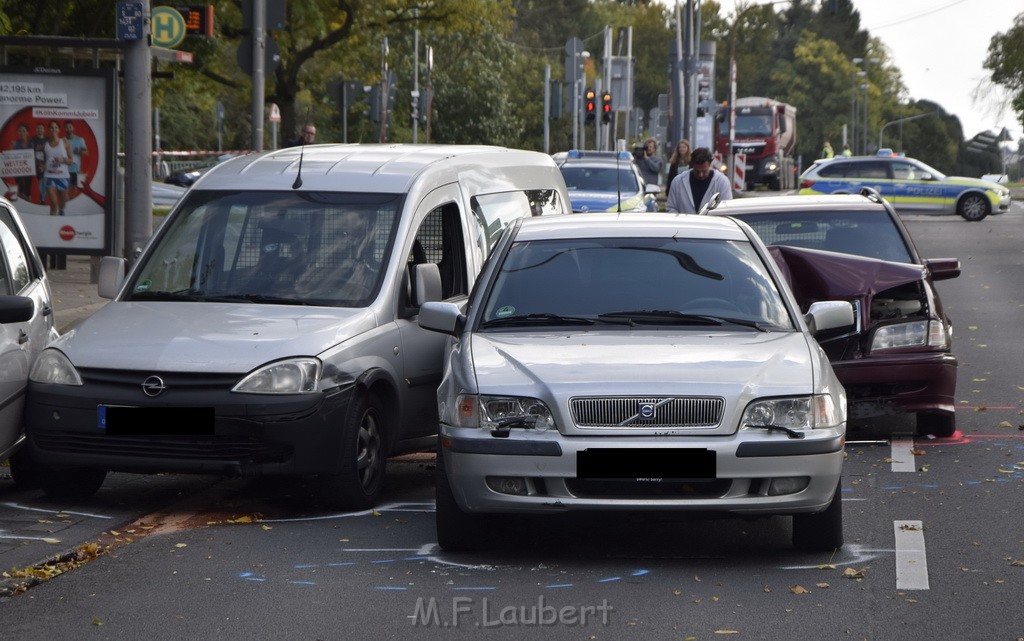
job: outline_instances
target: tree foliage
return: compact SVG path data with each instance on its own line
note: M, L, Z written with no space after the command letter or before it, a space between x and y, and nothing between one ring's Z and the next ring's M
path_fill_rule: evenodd
M1011 106L1017 114L1019 123L1024 125L1024 13L1017 15L1011 28L1006 33L999 33L992 37L983 67L991 71L991 79L993 83L1006 87L1011 93Z

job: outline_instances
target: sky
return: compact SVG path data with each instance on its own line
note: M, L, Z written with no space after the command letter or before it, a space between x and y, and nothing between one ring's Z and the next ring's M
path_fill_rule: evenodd
M1006 91L996 88L987 99L976 101L971 98L979 83L990 76L983 66L992 36L1009 31L1017 14L1024 13L1024 3L1019 0L853 0L854 8L860 13L860 27L886 44L893 64L901 71L907 91L906 98L932 101L959 118L967 139L987 129L1008 127L1015 140L1023 137L1021 126L1012 110L1005 108L1000 114L997 104L1006 101ZM735 16L736 0L718 0L725 17ZM767 0L740 0L740 4L767 4Z

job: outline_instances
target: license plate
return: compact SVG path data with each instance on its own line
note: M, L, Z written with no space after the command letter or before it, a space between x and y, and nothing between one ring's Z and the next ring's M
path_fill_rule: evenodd
M99 405L97 409L97 420L99 429L104 430L108 436L201 436L214 435L215 415L213 407L143 407Z
M643 482L655 482L694 479L716 479L716 452L703 448L639 449L625 448L602 448L584 450L577 453L577 478L586 479L625 480Z

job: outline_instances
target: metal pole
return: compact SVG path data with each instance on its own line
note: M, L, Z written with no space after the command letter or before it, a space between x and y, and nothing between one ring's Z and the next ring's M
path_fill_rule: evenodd
M416 102L418 112L419 106L419 29L414 30L414 51L413 82L413 95L412 100ZM418 144L418 113L417 118L413 118L412 127L412 140L413 144Z
M543 145L544 153L550 153L550 121L551 99L550 90L551 92L551 70L550 65L545 65L544 76L544 97L543 120ZM414 129L414 137L415 135L415 127Z
M252 30L253 34L251 115L252 125L252 149L257 152L263 151L264 122L265 78L265 29L266 19L265 0L252 0Z
M124 74L125 98L125 241L124 246L128 263L134 263L152 234L152 157L151 118L152 114L151 83L152 58L150 49L151 5L150 0L142 0L145 38L126 42Z

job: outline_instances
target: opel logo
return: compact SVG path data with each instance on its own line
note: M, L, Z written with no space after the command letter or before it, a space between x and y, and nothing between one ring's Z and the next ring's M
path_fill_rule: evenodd
M164 381L159 376L149 376L142 384L143 392L148 396L155 397L161 394L166 388Z
M641 419L651 419L655 417L656 411L656 403L645 402L640 404L638 412Z

